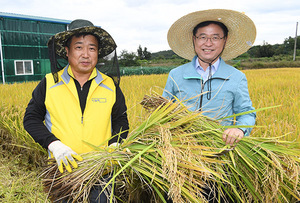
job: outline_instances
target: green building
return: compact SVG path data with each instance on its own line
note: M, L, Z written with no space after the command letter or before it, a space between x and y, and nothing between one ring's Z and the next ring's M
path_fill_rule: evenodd
M45 75L47 73L51 72L50 67L50 61L48 58L47 40L53 35L59 32L66 30L67 26L71 21L48 18L6 13L0 12L0 59L1 63L0 84L29 81L41 80Z

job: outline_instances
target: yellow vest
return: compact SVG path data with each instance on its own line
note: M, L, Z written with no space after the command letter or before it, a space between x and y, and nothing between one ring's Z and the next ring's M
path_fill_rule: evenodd
M56 84L51 73L46 75L46 95L45 100L46 110L45 123L47 128L51 132L63 143L68 146L77 153L84 153L94 150L89 146L84 141L97 146L103 143L107 146L108 140L111 136L111 118L112 108L116 100L116 89L113 81L111 78L100 72L95 68L91 74L90 79L93 78L91 84L87 98L83 116L81 109L77 91L70 66L68 66L58 72L59 81Z

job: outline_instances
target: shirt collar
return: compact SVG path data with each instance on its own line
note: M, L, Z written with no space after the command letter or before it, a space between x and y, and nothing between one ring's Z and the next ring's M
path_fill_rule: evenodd
M219 57L216 62L211 65L212 71L216 72L218 70L220 62L220 57ZM196 70L199 69L203 71L205 70L200 66L198 58L195 60L195 66Z
M197 55L195 55L191 62L183 65L185 66L185 67L183 71L183 78L186 79L202 79L202 77L198 72L196 68L196 62L198 59ZM221 57L219 57L218 61L219 63L217 69L219 70L214 73L216 74L213 74L213 78L216 77L224 79L227 79L231 73L227 68L228 65L223 61ZM213 64L216 65L216 63Z

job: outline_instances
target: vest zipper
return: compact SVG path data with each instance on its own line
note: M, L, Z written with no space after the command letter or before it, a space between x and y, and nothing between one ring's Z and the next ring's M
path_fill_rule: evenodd
M81 124L83 124L83 115L81 118Z

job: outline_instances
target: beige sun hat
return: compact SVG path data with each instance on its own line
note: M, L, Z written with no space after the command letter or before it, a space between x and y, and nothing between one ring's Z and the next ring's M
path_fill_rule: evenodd
M220 9L212 9L208 10L205 10L193 12L186 15L177 20L170 28L167 36L169 45L174 52L178 55L191 61L196 54L194 50L193 41L192 39L194 27L200 23L206 21L215 21L222 22L228 29L228 38L223 52L221 56L224 61L229 60L234 58L246 52L253 44L255 40L256 36L256 29L255 25L251 19L243 13L236 11L232 10Z

